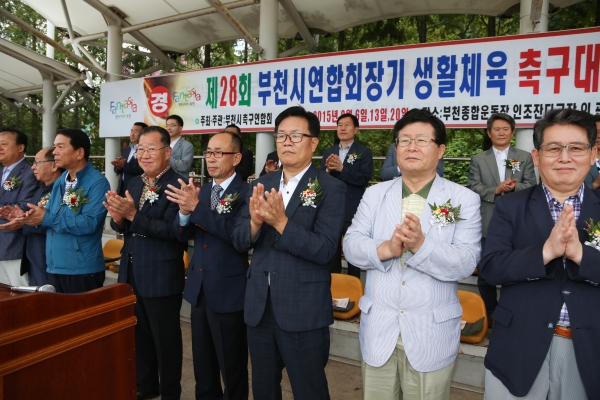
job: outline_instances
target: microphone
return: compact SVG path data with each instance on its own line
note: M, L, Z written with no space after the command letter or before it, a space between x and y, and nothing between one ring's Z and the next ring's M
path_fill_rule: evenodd
M11 286L10 289L11 291L24 292L38 292L55 293L56 291L55 287L49 284L44 284L46 285L38 286Z

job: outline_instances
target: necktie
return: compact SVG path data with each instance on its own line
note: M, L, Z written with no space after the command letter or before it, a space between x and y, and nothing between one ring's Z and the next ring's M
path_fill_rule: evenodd
M217 184L216 184L212 187L211 200L211 210L214 210L219 203L220 201L220 194L222 190L221 186Z
M9 171L7 167L6 166L3 170L2 177L2 185L8 177L8 173Z

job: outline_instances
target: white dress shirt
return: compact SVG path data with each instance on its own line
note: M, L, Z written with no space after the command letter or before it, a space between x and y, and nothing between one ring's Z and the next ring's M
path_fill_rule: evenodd
M221 188L222 188L221 195L222 196L225 192L235 177L236 176L236 172L234 172L232 176L231 176L220 184ZM179 212L179 216L180 226L187 226L191 217L191 213L187 215L183 215L180 210ZM213 178L211 189L216 185L216 183L214 179Z
M508 155L509 147L508 147L502 151L497 149L494 147L492 147L496 160L498 167L500 182L502 182L506 179L505 174L506 176L506 160L508 159Z
M296 189L299 182L303 176L312 164L309 164L305 169L292 178L290 178L287 184L285 184L284 177L284 173L282 172L280 183L280 187L279 191L282 195L285 207L287 208L287 206L293 194Z

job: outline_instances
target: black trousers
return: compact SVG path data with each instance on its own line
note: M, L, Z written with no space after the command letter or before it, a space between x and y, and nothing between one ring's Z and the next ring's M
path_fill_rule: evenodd
M294 400L329 400L328 386L325 371L329 355L330 338L329 327L325 327L307 331L297 332L290 332L282 330L278 325L273 312L270 295L267 300L263 317L260 323L255 327L248 326L248 341L252 366L252 386L254 399L261 400L282 400L281 385L282 371L285 366L291 384Z
M197 306L191 308L192 345L194 372L196 382L195 393L196 399L238 399L247 400L249 391L248 384L248 356L247 333L243 310L229 313L218 313L212 310L207 302L204 289L202 288L199 295ZM221 376L224 384L224 391L221 385Z
M330 268L332 273L341 273L342 269L341 254L341 236L336 250L336 251L333 257L330 262ZM348 269L347 274L360 278L360 272L361 270L357 267L348 262L347 261ZM351 222L344 222L342 233L343 237L351 224Z
M488 284L481 276L481 272L478 275L477 283L480 294L485 304L487 314L490 319L498 303L497 300L497 293L496 286ZM486 238L482 238L481 241L482 253L483 257L483 251L485 244Z
M138 321L135 328L136 350L136 368L137 388L138 392L149 393L161 393L161 400L176 400L181 398L181 385L183 349L180 322L180 312L182 301L182 294L153 298L142 297L139 293L136 286L131 263L129 263L127 281L132 287L137 300L133 310Z
M99 272L90 274L74 275L68 275L48 273L47 279L47 283L55 287L57 293L70 293L68 294L80 293L96 289L103 287L103 285L105 278L105 271L101 271Z

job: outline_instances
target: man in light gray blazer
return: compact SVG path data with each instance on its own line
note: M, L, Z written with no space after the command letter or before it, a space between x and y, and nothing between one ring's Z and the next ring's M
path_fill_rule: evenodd
M397 160L403 173L400 178L378 184L367 189L344 240L344 252L348 261L367 272L365 294L358 303L362 312L359 337L363 361L363 383L365 399L399 399L401 391L405 399L449 399L452 369L458 354L462 310L457 295L458 281L472 275L480 256L481 220L479 211L480 201L476 194L437 175L436 168L445 150L446 134L444 124L427 110L412 109L393 128L399 132L397 140Z
M498 197L513 192L521 190L536 184L536 178L531 153L509 146L515 131L515 121L510 115L503 113L497 113L491 115L487 122L487 133L493 143L491 148L472 157L467 186L480 196L481 202L482 230L482 241L481 246L483 250L490 220ZM482 277L478 274L478 287L485 304L489 322L493 321L489 318L497 306L497 297L496 286L487 284ZM513 163L513 167L508 167L509 161Z
M169 159L171 167L180 175L187 179L193 164L194 150L193 145L180 136L183 129L183 119L177 115L171 115L167 117L166 124L166 129L169 133L171 140L170 146L172 149L170 160Z

